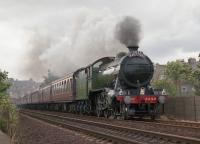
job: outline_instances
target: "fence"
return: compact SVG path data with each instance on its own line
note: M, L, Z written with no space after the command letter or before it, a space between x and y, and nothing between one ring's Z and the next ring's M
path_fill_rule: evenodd
M167 102L164 107L165 111L165 114L174 116L175 117L179 119L187 120L200 121L200 96L188 96L186 97L169 97L168 101Z

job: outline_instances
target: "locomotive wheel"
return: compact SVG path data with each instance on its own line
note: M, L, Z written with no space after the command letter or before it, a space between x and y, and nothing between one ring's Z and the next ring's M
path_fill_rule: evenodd
M99 118L100 117L104 115L104 111L106 115L107 115L105 111L107 111L106 106L107 108L107 101L105 97L104 93L99 93L99 94L96 98L96 114Z
M104 110L104 112L103 113L105 118L109 118L110 115L108 110Z
M117 117L117 112L114 108L112 111L111 109L110 115L111 119L116 119Z
M97 117L101 117L103 113L102 110L101 110L97 108L96 113Z

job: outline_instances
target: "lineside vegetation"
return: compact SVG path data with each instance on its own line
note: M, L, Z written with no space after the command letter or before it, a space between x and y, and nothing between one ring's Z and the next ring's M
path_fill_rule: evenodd
M17 123L17 114L15 106L11 103L11 101L7 93L7 89L11 86L10 85L8 78L8 72L4 71L0 71L0 129L4 132L11 136L11 138L15 136Z
M157 80L153 82L153 84L154 88L159 89L166 89L169 95L174 96L181 96L181 84L184 83L190 84L194 89L194 91L193 95L195 95L200 96L200 64L198 64L196 68L192 68L191 65L188 64L180 61L173 61L167 63L165 71L165 78L161 80Z

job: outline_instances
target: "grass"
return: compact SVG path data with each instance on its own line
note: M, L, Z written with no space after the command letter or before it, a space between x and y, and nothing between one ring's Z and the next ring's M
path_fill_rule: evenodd
M11 137L11 139L15 139L14 138L16 134L16 130L17 126L18 117L17 113L16 108L11 102L9 98L7 97L5 98L4 96L4 99L0 99L0 129Z

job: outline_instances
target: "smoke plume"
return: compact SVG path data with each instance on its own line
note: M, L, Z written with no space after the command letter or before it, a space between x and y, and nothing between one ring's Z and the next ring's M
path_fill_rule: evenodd
M47 74L48 70L59 76L65 75L81 67L83 67L92 63L99 58L106 56L114 56L118 53L122 51L127 51L124 45L119 42L116 38L114 33L115 33L116 24L119 23L119 27L123 29L119 31L119 37L123 43L134 44L138 43L139 39L135 34L135 32L139 32L139 23L134 19L130 17L126 17L124 21L120 22L121 17L114 15L107 9L102 10L101 12L97 11L90 10L86 8L82 8L55 15L50 18L49 17L36 25L31 31L30 39L27 46L28 50L22 63L24 67L23 70L24 75L28 78L32 78L36 80L41 80L42 77ZM131 33L125 28L128 27L131 31ZM133 28L135 26L138 28Z
M140 39L141 30L141 26L138 20L132 17L128 16L125 17L121 20L123 21L121 21L116 25L115 36L119 41L128 47L129 46L138 46Z

